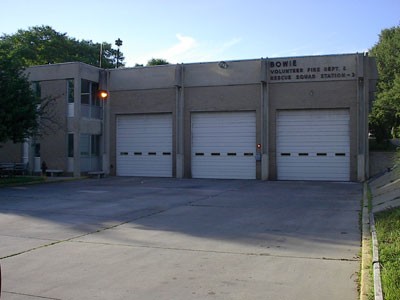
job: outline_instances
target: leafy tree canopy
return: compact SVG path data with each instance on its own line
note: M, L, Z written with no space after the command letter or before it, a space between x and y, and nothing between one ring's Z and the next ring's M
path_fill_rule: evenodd
M36 133L39 125L37 121L38 117L38 107L40 100L31 89L28 81L18 63L2 58L4 53L0 50L0 143L3 143L11 139L14 143L21 142L25 139Z
M400 26L382 30L377 44L373 46L370 52L376 58L379 75L378 89L375 102L370 117L370 128L375 133L378 143L391 137L396 130L400 125Z
M166 60L161 58L153 58L151 59L147 62L147 66L166 65L170 63Z
M112 45L108 43L95 43L90 40L78 40L74 38L68 37L66 33L59 33L49 26L36 26L25 30L19 29L17 33L10 35L5 34L0 37L0 49L6 59L17 61L25 67L44 64L70 62L77 61L96 66L100 66L100 47L102 46L102 50L101 66L104 68L114 68L116 65L117 50L112 48ZM124 57L120 51L119 56L119 65L123 66Z

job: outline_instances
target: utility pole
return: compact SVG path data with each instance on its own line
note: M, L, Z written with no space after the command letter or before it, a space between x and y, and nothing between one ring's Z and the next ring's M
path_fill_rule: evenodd
M102 66L102 62L103 48L103 43L101 43L100 46L99 61L99 68L103 67Z

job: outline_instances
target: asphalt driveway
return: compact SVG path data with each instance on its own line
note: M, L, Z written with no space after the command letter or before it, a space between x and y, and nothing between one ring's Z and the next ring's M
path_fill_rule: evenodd
M272 182L237 180L210 180L143 178L117 178L116 177L0 189L0 259L3 277L2 299L159 299L275 299L341 299L357 299L356 283L359 266L360 235L358 221L362 185L353 183L295 182Z

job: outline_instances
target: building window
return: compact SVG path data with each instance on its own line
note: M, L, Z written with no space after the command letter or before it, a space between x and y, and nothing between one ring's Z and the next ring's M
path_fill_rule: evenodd
M72 79L68 79L67 82L67 93L68 111L68 117L74 117L75 113L74 112L75 108L74 107L74 80Z
M32 82L32 89L35 96L35 97L40 98L41 98L41 86L40 82L34 81L36 82Z
M100 143L100 135L80 134L80 168L82 172L97 170L101 169Z
M94 156L99 156L100 154L100 135L91 135L91 155Z
M90 80L81 79L81 105L82 103L81 112L83 117L98 119L102 119L102 107L103 103L99 98L97 93L98 89L98 83L89 81Z
M68 103L74 103L74 81L73 79L69 79L68 81L67 79L67 93Z
M100 135L81 134L80 139L80 152L81 156L99 156L100 154Z
M68 143L67 141L68 149L68 157L74 157L74 135L73 133L69 133L68 136Z
M80 139L80 155L83 156L89 156L90 152L90 136L92 135L86 134L81 134Z
M82 79L81 82L81 104L85 104L89 105L90 104L91 86L91 82L87 80Z
M39 157L41 156L40 151L40 143L35 143L34 146L34 155L35 157Z
M98 93L99 87L98 83L92 82L92 86L91 103L92 105L100 107L102 106L102 101L99 96Z

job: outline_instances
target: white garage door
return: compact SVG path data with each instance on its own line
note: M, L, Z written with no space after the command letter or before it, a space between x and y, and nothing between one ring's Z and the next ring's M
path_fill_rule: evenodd
M342 110L315 110L281 111L277 113L277 172L279 180L313 180L346 181L350 181L350 142L349 111L344 109Z
M117 161L117 168L116 172L118 176L144 176L167 177L172 177L172 118L171 114L148 114L144 115L127 115L117 116L117 145L116 149Z
M193 113L192 116L192 178L254 179L256 178L256 162L255 158L256 140L256 119L255 112L226 112L222 113Z

